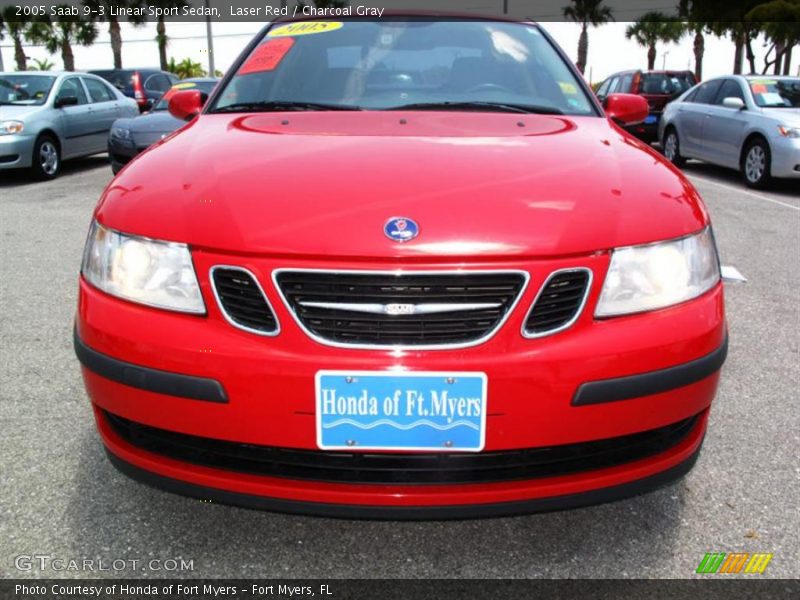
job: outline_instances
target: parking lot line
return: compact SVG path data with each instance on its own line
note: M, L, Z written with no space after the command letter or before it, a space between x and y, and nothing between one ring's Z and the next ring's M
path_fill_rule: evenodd
M795 210L800 210L800 206L797 206L774 199L760 194L754 193L748 190L738 188L721 183L691 174L687 174L691 179L696 180L741 194L747 195L757 199L762 200L783 206Z

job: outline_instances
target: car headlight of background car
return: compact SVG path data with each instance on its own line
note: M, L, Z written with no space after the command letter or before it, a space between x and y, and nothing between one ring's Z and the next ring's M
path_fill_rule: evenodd
M619 248L613 251L609 268L595 313L596 317L606 317L647 311L666 307L698 297L716 285L720 279L719 262L713 235L709 226L698 234L659 243Z
M206 313L188 246L184 244L160 241L124 234L105 228L95 221L91 227L84 252L81 271L87 282L107 293L131 301L159 308L192 313Z
M11 135L21 133L24 129L24 124L22 121L14 120L5 120L0 122L0 135Z
M131 141L132 139L131 133L129 129L122 128L118 127L111 127L110 134L112 138L122 141Z

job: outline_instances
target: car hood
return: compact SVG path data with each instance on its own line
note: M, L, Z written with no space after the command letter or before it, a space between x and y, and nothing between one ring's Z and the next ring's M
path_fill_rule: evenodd
M22 120L47 108L41 105L2 105L0 108L0 120Z
M796 108L762 108L762 113L766 116L770 117L783 124L790 126L800 126L800 109Z
M134 133L170 133L185 124L185 122L172 116L168 111L159 111L142 115L129 120L127 127Z
M181 131L150 148L108 186L95 214L105 226L131 233L223 251L284 255L399 258L570 255L676 237L699 230L709 222L701 201L688 181L659 155L602 118L453 112L316 112L202 116ZM420 230L418 238L401 245L384 237L384 223L396 215L416 220Z

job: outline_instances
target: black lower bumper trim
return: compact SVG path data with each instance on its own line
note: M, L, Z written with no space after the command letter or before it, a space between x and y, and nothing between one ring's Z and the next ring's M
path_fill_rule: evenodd
M699 446L697 451L684 461L666 470L642 479L615 486L574 494L520 501L460 506L398 506L346 505L287 500L253 495L212 488L162 476L140 468L125 461L106 449L110 462L122 473L140 482L166 491L199 499L248 508L285 513L351 519L416 520L443 520L500 517L570 509L614 501L649 492L664 486L682 477L692 469L701 451Z
M85 344L74 330L74 346L76 354L81 364L89 370L107 379L132 387L152 392L191 399L222 403L227 403L227 396L221 383L212 379L159 370L122 361L96 351Z
M651 395L668 391L689 385L710 376L721 368L725 361L728 349L728 339L727 334L722 345L714 351L698 359L669 368L624 377L595 381L582 384L578 389L572 401L572 405L577 406L609 402Z

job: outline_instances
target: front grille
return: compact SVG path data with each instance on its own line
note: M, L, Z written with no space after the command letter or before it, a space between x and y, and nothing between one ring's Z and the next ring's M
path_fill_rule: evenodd
M264 335L274 335L278 330L277 320L263 292L255 278L249 271L236 267L218 267L212 268L211 277L215 293L222 311L228 321L235 326L248 331Z
M590 287L591 275L589 269L575 269L555 272L548 278L536 299L526 319L524 332L527 337L535 337L548 334L565 328L576 320L583 306Z
M660 428L640 433L590 442L520 450L476 453L402 453L355 453L296 450L230 442L172 432L143 425L105 412L104 416L116 434L133 446L168 458L216 469L281 478L327 482L373 484L451 484L497 482L548 477L612 467L661 453L675 446L689 435L697 421L697 416Z
M280 271L276 273L276 282L289 307L306 331L321 341L342 345L383 346L407 345L412 346L463 345L477 342L493 333L502 323L516 302L526 283L526 274L519 272L423 273Z

